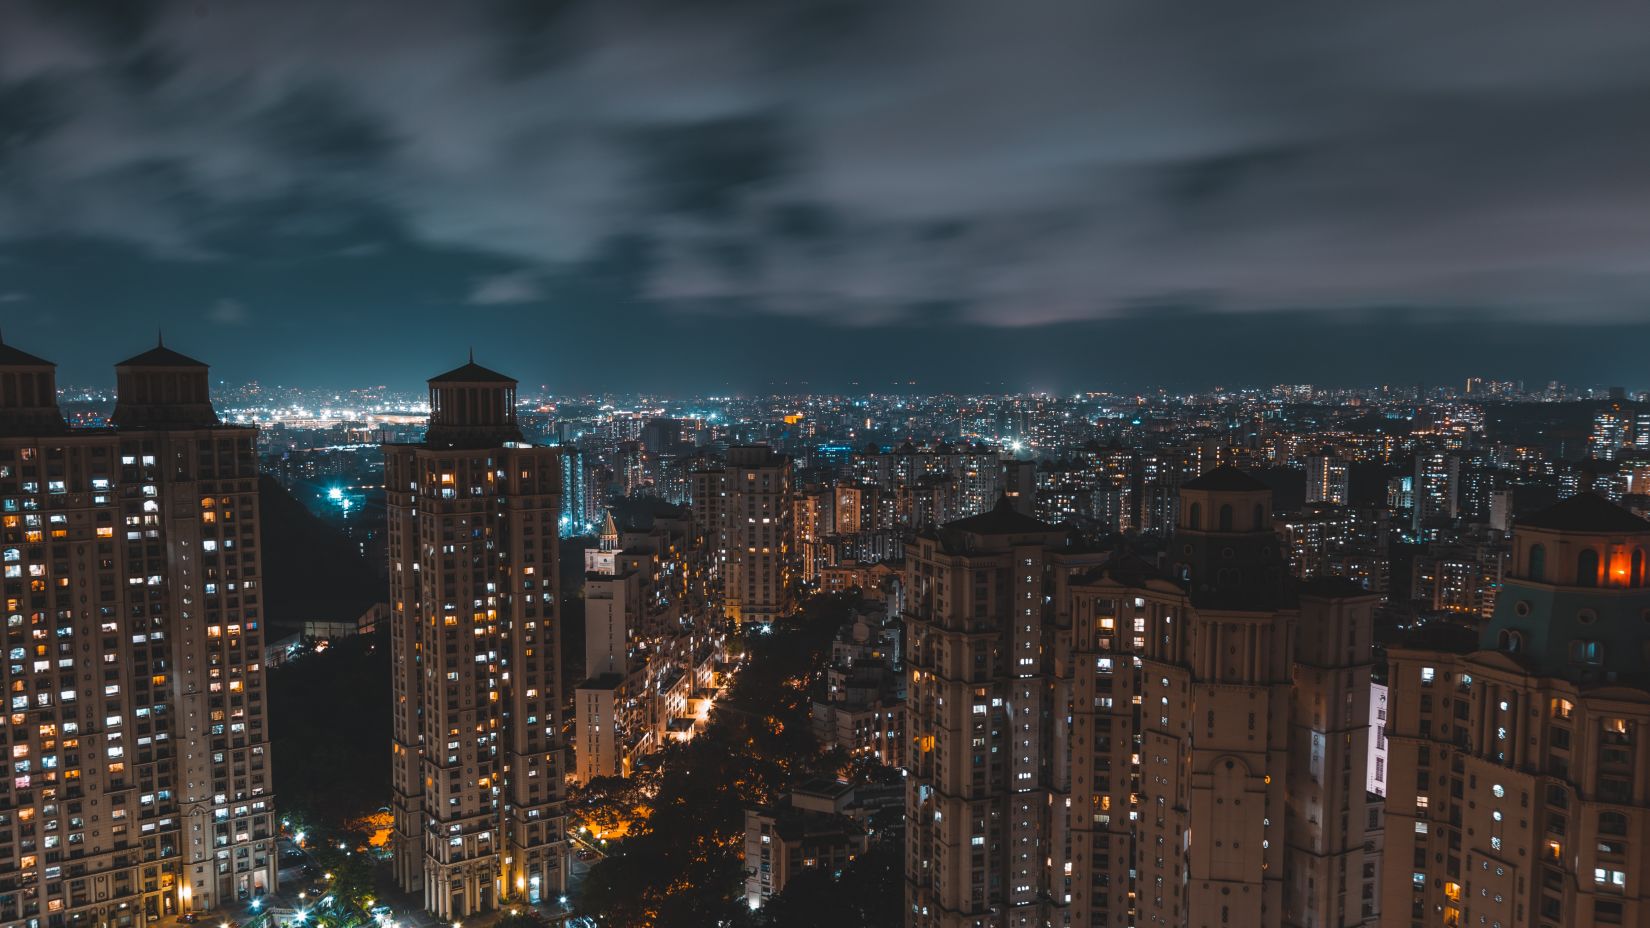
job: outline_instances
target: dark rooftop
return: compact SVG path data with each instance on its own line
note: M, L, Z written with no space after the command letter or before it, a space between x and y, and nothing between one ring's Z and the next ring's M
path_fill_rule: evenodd
M1016 511L1006 494L1000 495L995 506L988 512L950 522L941 527L947 530L976 534L993 535L1029 533L1043 533L1056 531L1057 527Z
M1570 532L1628 533L1650 533L1650 523L1601 497L1591 493L1579 493L1545 509L1516 520L1515 528L1531 528Z
M1269 491L1270 487L1258 479L1235 467L1226 465L1181 484L1183 489L1202 491L1239 492Z
M1127 587L1143 587L1148 581L1155 580L1168 579L1153 563L1133 553L1123 553L1094 568L1083 575L1083 581L1093 581L1110 578Z
M514 378L481 366L471 360L464 365L429 379L429 383L518 383Z
M0 338L0 366L47 367L55 367L54 362L43 359L6 344Z
M162 344L118 363L116 367L163 367L186 368L207 368L206 364L166 347Z
M1303 596L1326 598L1354 598L1377 595L1359 583L1348 578L1323 575L1298 582L1297 592Z
M609 690L618 688L624 681L624 675L614 672L608 672L586 679L575 688L580 689Z
M1454 622L1434 621L1425 623L1408 630L1401 640L1401 646L1410 648L1441 651L1448 653L1465 654L1478 649L1479 631Z

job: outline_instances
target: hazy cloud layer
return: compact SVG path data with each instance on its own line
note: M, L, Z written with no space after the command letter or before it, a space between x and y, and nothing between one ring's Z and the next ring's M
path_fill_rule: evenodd
M237 300L229 298L223 298L214 302L209 308L206 314L206 320L221 325L245 325L252 321L252 316L246 305Z
M639 297L667 306L874 324L942 317L997 326L1102 318L1161 303L1237 309L1421 304L1606 318L1643 313L1650 290L1650 120L1650 15L1643 9L1475 2L1341 6L1001 0L416 3L408 0L174 3L41 1L0 4L0 243L85 236L137 244L159 259L182 262L266 260L323 240L332 254L370 258L388 237L497 259L501 271L452 281L450 300L495 305L543 300L546 280L596 272L618 246L632 248ZM213 304L214 322L248 322L244 306Z

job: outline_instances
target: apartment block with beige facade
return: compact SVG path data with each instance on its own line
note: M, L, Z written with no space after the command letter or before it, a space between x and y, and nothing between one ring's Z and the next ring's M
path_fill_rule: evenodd
M558 527L561 462L557 449L524 444L516 420L514 379L471 363L430 380L431 422L424 443L385 446L394 668L392 768L395 874L401 889L421 895L425 908L443 919L462 919L519 899L531 903L558 897L565 889L563 815L563 743L560 727Z
M58 411L53 364L0 344L0 555L3 559L9 713L4 733L8 771L0 781L0 923L9 926L131 926L245 901L276 889L272 776L265 703L255 429L220 424L210 401L206 365L161 346L116 365L117 397L111 428L68 431Z
M723 466L702 469L691 474L694 525L709 554L708 574L728 621L766 623L788 616L794 609L793 575L797 550L791 458L762 445L730 447Z
M916 926L1347 926L1368 920L1361 889L1368 820L1365 802L1373 596L1347 582L1292 585L1271 520L1270 490L1241 472L1224 468L1183 483L1167 562L1071 549L1063 532L1001 506L988 515L953 523L918 541L907 562L912 751L908 821L908 925Z
M1505 928L1636 926L1650 923L1650 682L1650 596L1645 562L1650 553L1650 523L1588 492L1515 522L1508 572L1492 618L1476 632L1445 626L1423 630L1389 653L1390 676L1385 851L1380 909L1386 926L1499 926Z

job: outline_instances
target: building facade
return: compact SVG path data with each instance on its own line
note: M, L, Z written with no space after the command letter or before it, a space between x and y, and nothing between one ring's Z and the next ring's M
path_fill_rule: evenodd
M730 447L724 466L703 469L693 474L693 517L710 557L709 575L719 593L726 618L736 623L767 623L790 614L794 606L793 553L796 549L791 458L763 445Z
M0 496L7 619L10 775L0 780L0 923L17 926L136 925L257 897L276 888L272 776L265 705L255 429L220 425L209 399L207 366L161 346L116 365L117 401L110 428L67 431L57 410L53 364L0 344Z
M620 533L609 516L610 535L604 531L599 548L586 550L585 607L585 679L574 688L576 729L573 779L581 784L600 776L630 776L639 761L671 741L689 740L705 722L726 649L724 633L712 623L697 581L699 552L691 543L691 530L686 518L656 517L647 530Z
M1508 928L1647 924L1650 920L1650 855L1650 665L1644 630L1650 611L1645 562L1650 552L1650 524L1593 494L1580 494L1516 522L1508 574L1492 618L1476 632L1445 627L1422 630L1414 639L1390 650L1385 853L1381 901L1384 925L1497 925Z
M1068 756L1062 720L1068 696L1056 674L1056 644L1070 636L1068 583L1078 569L1097 565L1103 556L1068 548L1066 532L1021 513L1006 494L991 511L919 533L906 551L907 725L912 740L907 759L907 924L911 926L1037 926L1050 917L1050 881L1065 879L1049 852L1064 845L1067 792L1059 759Z
M1112 558L1067 550L1053 528L996 516L990 524L967 519L923 540L907 564L911 751L908 808L908 926L1339 926L1364 924L1365 794L1374 595L1345 580L1293 584L1271 523L1271 496L1264 484L1226 467L1181 484L1168 570L1129 555Z
M424 443L385 447L394 666L393 808L396 879L404 890L421 894L427 910L453 920L494 909L509 899L533 902L558 897L564 888L562 740L559 723L558 529L562 464L558 449L525 445L516 423L515 380L471 363L430 380L431 419Z
M1306 500L1307 504L1322 503L1339 506L1348 505L1350 498L1349 486L1350 466L1345 459L1329 455L1316 455L1308 458L1306 464Z

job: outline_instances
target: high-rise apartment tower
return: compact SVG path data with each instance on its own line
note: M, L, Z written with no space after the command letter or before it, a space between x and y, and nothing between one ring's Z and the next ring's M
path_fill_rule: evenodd
M206 365L160 346L116 365L117 399L110 429L67 430L57 409L54 364L0 344L0 497L9 705L7 775L0 779L0 923L15 926L131 926L253 898L276 888L272 778L265 712L255 429L220 424L210 401Z
M516 421L515 380L471 363L430 380L431 419L424 443L385 446L394 668L393 801L396 879L403 889L421 893L427 910L453 920L498 908L503 901L555 899L564 889L562 737L559 729L558 542L562 466L558 449L525 445Z

